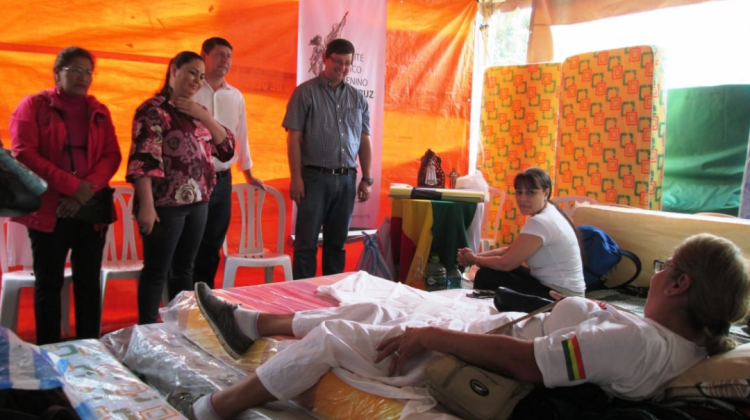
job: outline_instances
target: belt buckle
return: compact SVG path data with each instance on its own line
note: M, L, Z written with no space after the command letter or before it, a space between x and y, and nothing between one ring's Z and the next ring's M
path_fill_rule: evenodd
M333 169L332 170L332 174L335 175L342 175L343 173L343 168L335 168Z

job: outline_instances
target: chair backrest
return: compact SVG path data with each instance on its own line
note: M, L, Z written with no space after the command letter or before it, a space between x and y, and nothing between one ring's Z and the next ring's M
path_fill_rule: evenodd
M10 267L21 266L26 270L32 269L33 265L33 259L30 240L26 226L8 220L5 224L5 235L7 235L6 250L6 268L8 271Z
M6 224L8 219L4 217L0 217L0 273L7 273L9 269L8 264L7 247Z
M130 259L138 259L135 235L135 222L133 216L134 190L132 186L128 185L124 185L114 187L115 191L113 198L116 209L119 208L118 217L118 221L110 226L108 230L103 255L103 261L122 261ZM116 228L121 226L121 236L122 242L119 248L116 239Z
M21 266L23 270L33 270L33 256L31 246L31 242L28 233L27 227L18 223L12 222L7 218L0 218L0 258L0 268L3 273L10 272L10 267ZM65 262L70 262L70 253L69 251Z
M577 203L581 203L598 204L597 200L589 197L583 196L571 195L573 196L561 196L550 199L551 202L557 204L568 216L572 218L576 207Z
M482 226L482 230L481 237L484 238L496 239L498 230L499 230L503 207L506 199L506 191L502 189L493 187L489 187L490 201L485 204L484 215L484 222ZM493 207L497 209L494 218L490 218Z
M246 183L233 185L233 193L237 195L241 217L241 227L239 249L240 254L260 253L264 251L262 225L261 220L263 205L268 194L272 195L276 199L278 207L278 225L275 252L282 254L283 252L286 215L286 211L284 199L280 192L274 188L267 185L265 191ZM224 245L224 254L228 256L227 247L227 241L225 238Z

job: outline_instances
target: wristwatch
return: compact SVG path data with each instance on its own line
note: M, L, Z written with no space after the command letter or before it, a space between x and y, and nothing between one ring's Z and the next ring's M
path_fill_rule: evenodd
M361 180L361 182L365 182L370 186L372 186L374 183L374 179L372 178L364 178L364 176Z

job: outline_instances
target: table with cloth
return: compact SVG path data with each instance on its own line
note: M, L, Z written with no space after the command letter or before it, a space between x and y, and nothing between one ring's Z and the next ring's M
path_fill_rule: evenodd
M398 268L397 280L415 288L424 289L424 283L417 280L416 272L420 259L422 263L421 270L428 263L430 254L437 254L448 272L456 263L457 250L466 246L477 252L479 247L484 209L484 203L460 202L435 200L405 199L391 198L391 252L394 263Z

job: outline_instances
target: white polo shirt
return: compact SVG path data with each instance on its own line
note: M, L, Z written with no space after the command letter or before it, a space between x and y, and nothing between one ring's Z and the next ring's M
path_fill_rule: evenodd
M549 388L578 385L585 382L594 383L611 395L633 400L653 397L659 391L661 386L708 356L705 349L691 342L652 320L617 310L602 302L597 302L582 298L567 298L559 303L542 322L543 336L534 339L534 356L542 373L544 385Z
M219 123L234 132L236 144L234 157L226 162L220 162L217 158L212 156L212 161L216 172L228 170L234 163L239 161L239 169L243 171L252 168L252 162L248 145L247 122L244 99L240 91L224 81L222 87L214 91L208 83L204 82L202 88L194 95L194 100L207 108Z

